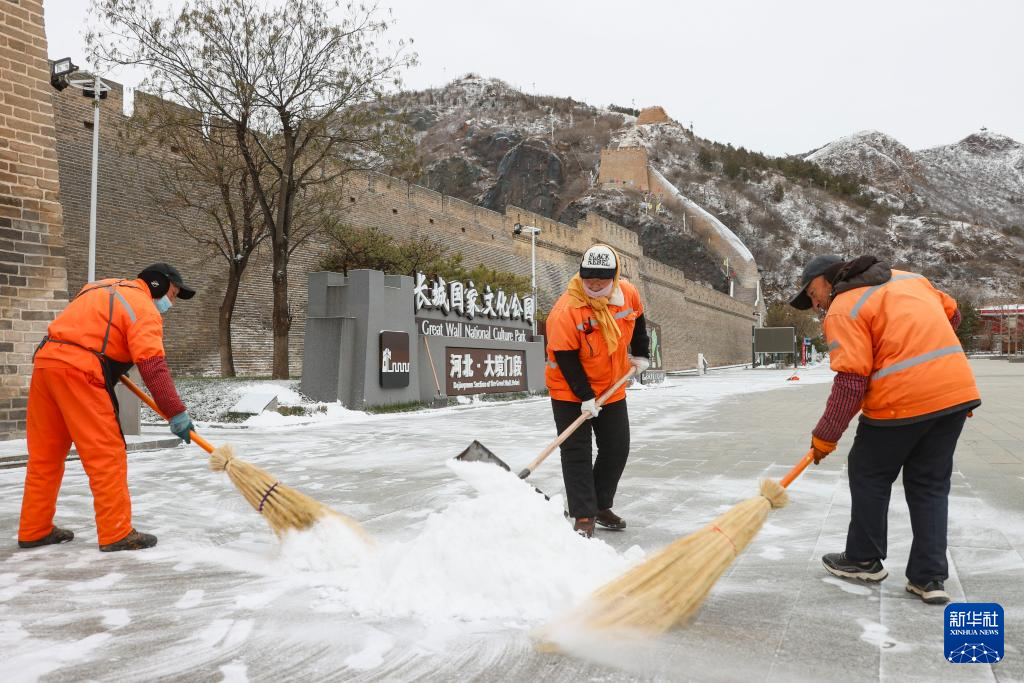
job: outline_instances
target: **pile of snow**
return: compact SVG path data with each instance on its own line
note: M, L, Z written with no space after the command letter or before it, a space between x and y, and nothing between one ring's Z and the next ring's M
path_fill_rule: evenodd
M394 618L415 617L428 620L494 620L535 623L575 605L596 588L623 572L644 555L636 545L622 555L598 538L587 540L574 533L564 517L560 498L546 499L513 474L487 463L466 463L452 460L447 466L476 490L476 496L460 497L440 512L429 514L417 535L410 540L385 541L369 549L345 523L327 518L310 531L290 534L283 539L277 569L292 580L319 587L327 610L350 610L365 616Z

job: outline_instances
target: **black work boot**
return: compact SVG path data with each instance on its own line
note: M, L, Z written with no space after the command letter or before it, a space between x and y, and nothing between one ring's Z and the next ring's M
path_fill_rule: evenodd
M933 580L921 585L916 584L909 579L905 589L911 593L918 595L922 601L928 604L945 604L950 601L950 597L944 589L944 585L943 581Z
M129 550L139 550L154 547L157 543L157 538L155 535L138 532L133 528L125 537L116 542L99 546L100 551L105 552L111 552Z
M575 518L574 531L585 538L589 538L593 537L595 525L594 518L588 517Z
M74 533L70 530L64 529L54 526L49 534L39 539L32 541L18 541L19 547L23 549L33 548L53 544L59 544L71 541L74 537Z
M823 567L830 573L836 576L861 580L869 582L879 582L886 578L889 571L885 569L880 560L868 561L854 561L847 558L846 552L825 554L822 558Z
M596 523L605 528L613 530L622 530L626 528L626 522L618 516L610 509L601 510L596 517Z

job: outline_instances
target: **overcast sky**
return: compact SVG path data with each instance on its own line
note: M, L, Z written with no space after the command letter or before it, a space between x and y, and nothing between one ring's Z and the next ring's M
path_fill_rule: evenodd
M658 104L702 137L775 154L801 153L858 130L881 129L915 150L956 141L984 126L1024 142L1024 63L1021 32L1024 27L1024 0L918 0L799 1L731 0L619 2L600 0L520 0L500 3L483 0L381 0L395 12L395 37L412 37L421 63L405 76L407 88L435 87L468 72L502 79L528 92L572 97L597 105L618 104L640 108ZM85 65L82 31L89 0L45 0L50 58L70 56Z

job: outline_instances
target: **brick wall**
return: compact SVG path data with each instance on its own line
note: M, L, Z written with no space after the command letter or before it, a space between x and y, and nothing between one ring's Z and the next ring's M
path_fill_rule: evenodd
M0 372L0 440L23 435L32 352L55 314L67 303L67 288L61 207L58 196L58 167L44 25L42 0L0 0Z
M669 118L665 110L660 106L653 106L643 109L639 114L637 120L637 125L643 125L657 123L665 123L669 122Z
M650 171L647 151L642 146L602 150L598 182L613 187L625 187L655 194L663 198L665 203L677 211L684 213L691 231L705 239L710 249L721 259L728 258L731 267L737 276L734 282L734 295L736 299L748 302L752 306L757 298L757 283L759 279L756 263L746 260L730 241L722 237L705 214L674 199L673 188L668 187L658 176ZM652 107L641 112L641 119L647 114L647 123L657 122L657 110L665 114L661 107ZM759 307L763 307L763 302L758 302Z
M603 185L628 188L643 192L650 191L650 186L648 176L648 159L647 150L642 147L627 147L601 150L598 182Z
M513 236L515 222L541 227L537 245L537 277L541 308L549 308L577 267L583 251L595 241L609 242L623 254L624 271L650 300L650 318L663 325L666 364L671 368L693 367L698 349L713 359L742 360L747 356L751 307L686 281L682 273L644 256L635 233L593 214L573 227L512 206L502 214L380 174L353 174L337 186L344 221L363 227L376 227L399 238L428 236L463 254L467 266L479 264L524 274L530 273L530 236ZM216 374L220 366L217 350L217 315L225 280L223 258L199 247L154 203L153 188L159 185L159 165L168 151L130 152L117 138L122 119L121 90L115 87L102 106L97 255L97 277L134 275L150 262L165 260L177 266L200 293L190 301L178 303L167 315L165 323L167 354L175 373ZM57 138L68 255L68 283L75 292L85 281L88 226L88 194L91 140L91 103L71 89L52 96L58 124ZM263 250L250 262L236 309L233 327L236 367L240 374L268 375L271 367L271 296L269 251ZM294 253L289 273L290 303L294 318L290 339L292 372L299 375L306 305L306 274L314 269L326 246L322 240L311 240ZM706 300L715 302L713 308L693 302ZM715 344L715 352L701 345Z

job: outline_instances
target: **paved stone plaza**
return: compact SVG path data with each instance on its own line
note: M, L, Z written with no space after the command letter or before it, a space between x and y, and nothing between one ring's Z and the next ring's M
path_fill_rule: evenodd
M972 360L985 403L967 425L956 460L950 519L951 594L954 601L999 602L1006 612L1006 656L999 664L950 665L943 657L943 608L924 604L904 591L903 568L910 542L908 515L898 483L890 510L890 577L880 585L851 584L825 574L819 556L842 549L850 510L844 458L853 436L852 427L834 455L793 483L791 506L772 512L765 527L717 585L693 623L649 644L596 643L573 656L536 653L528 633L536 624L514 619L466 622L416 617L367 616L348 607L342 591L316 584L302 585L272 568L277 542L231 486L205 469L199 449L184 447L131 455L130 472L137 526L160 536L158 547L139 553L98 554L89 495L79 463L69 463L57 516L78 534L73 544L33 551L14 549L23 470L0 470L0 523L5 531L0 557L0 675L3 680L228 680L275 681L396 680L569 681L588 680L801 681L1024 680L1024 364ZM818 367L787 383L790 372L741 370L673 379L668 387L629 393L634 451L622 482L615 509L631 524L625 533L599 532L599 537L621 552L635 544L650 553L756 493L760 476L779 477L802 456L829 389L829 370ZM361 521L378 542L396 547L416 540L426 517L474 494L443 463L476 437L518 469L551 438L550 410L544 399L386 416L354 416L346 422L260 430L205 430L212 442L232 441L246 458ZM508 594L529 598L545 578L520 567L518 558L499 558L492 570L508 577ZM562 490L556 457L538 469L530 481L553 495ZM484 518L488 533L503 534L502 522Z

